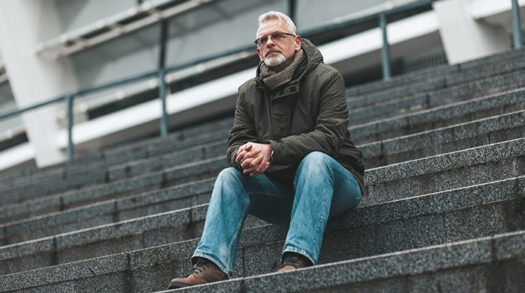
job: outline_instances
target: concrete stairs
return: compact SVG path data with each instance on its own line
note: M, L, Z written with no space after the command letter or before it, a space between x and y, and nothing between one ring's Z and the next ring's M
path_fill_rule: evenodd
M351 118L350 133L366 158L366 196L359 208L329 221L318 266L283 274L275 274L287 228L268 224L254 217L249 217L241 237L234 280L180 290L191 292L420 292L520 292L525 286L525 183L525 61L525 50L514 51L452 66L442 66L352 88L347 90ZM150 292L164 290L172 276L188 274L190 268L190 258L202 231L207 206L216 174L227 165L225 154L227 133L232 124L231 117L177 131L166 138L154 138L99 151L67 163L3 175L0 180L0 292Z

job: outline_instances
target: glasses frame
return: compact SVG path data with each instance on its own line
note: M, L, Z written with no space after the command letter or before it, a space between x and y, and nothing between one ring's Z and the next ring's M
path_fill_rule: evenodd
M270 34L254 40L254 42L257 47L258 48L267 43L267 42L270 37L273 39L274 39L274 35L283 35L295 37L298 35L290 33L282 32L276 32L271 34ZM276 39L280 39L278 36Z

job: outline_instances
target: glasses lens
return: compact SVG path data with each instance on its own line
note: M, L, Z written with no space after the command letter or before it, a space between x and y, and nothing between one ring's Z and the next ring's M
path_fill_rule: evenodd
M270 36L273 41L282 41L285 37L290 36L295 36L295 35L288 33L274 33L270 35ZM265 36L255 40L255 44L259 47L266 44L268 40L268 36Z

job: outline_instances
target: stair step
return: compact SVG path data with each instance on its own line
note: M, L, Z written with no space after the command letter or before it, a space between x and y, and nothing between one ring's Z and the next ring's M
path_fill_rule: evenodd
M511 179L405 199L371 206L365 206L329 221L320 259L322 263L345 259L356 258L445 243L465 239L476 238L508 231L525 230L524 190L525 177ZM22 262L31 262L31 250L39 257L45 256L46 248L56 251L49 253L49 257L56 260L78 257L83 253L101 253L125 247L124 242L155 245L172 242L174 236L192 222L203 221L206 206L192 208L72 233L2 248L0 254L4 259L17 254L21 259L14 262L18 268ZM75 283L82 282L79 278L105 278L97 269L107 272L133 274L135 283L147 282L150 273L164 278L151 288L134 288L139 291L161 289L172 274L181 274L189 268L187 261L197 243L196 239L169 244L70 263L0 277L0 284L29 274L58 282L77 279ZM274 270L287 227L265 225L243 230L239 248L239 265L238 276L248 276ZM101 238L112 234L116 242L112 245ZM160 229L156 233L147 234L156 221ZM67 278L56 280L58 272L71 272L58 278ZM124 235L131 235L140 238L135 240L125 239ZM98 239L99 243L90 247L88 243ZM242 263L254 265L249 268L242 267ZM78 247L72 247L75 237ZM36 277L27 281L34 282L40 278ZM118 264L109 268L106 264ZM476 219L476 221L465 221L465 219ZM89 268L95 269L88 275ZM1 267L10 267L4 263ZM96 236L97 228L100 234ZM32 284L27 287L42 284ZM179 268L172 270L175 265Z
M515 112L472 121L426 131L376 142L365 144L358 146L363 153L365 160L365 166L367 169L435 155L504 141L518 138L525 137L525 110Z
M420 111L408 114L358 125L350 126L350 131L353 141L358 145L415 133L428 130L471 121L521 110L525 110L525 89L519 89L474 99L468 101L458 102L448 105Z
M183 289L175 292L343 292L499 292L520 292L525 286L525 266L521 260L525 255L525 231L502 234L496 236L434 246L328 264L280 274L272 273L245 278L241 278Z

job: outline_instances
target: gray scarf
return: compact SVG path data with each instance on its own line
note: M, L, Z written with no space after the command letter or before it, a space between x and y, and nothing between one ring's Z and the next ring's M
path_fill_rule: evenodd
M304 57L303 49L301 49L295 53L295 55L291 63L286 67L282 70L278 72L273 69L262 62L261 61L260 68L260 73L259 75L266 87L267 87L273 90L291 81L294 73L301 63Z

